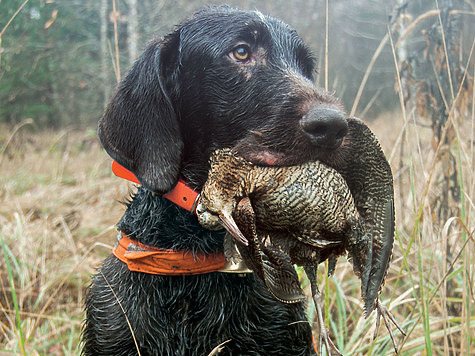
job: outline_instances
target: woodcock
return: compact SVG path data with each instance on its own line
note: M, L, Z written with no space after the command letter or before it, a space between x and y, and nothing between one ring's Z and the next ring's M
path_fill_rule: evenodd
M347 252L355 273L361 279L361 290L366 317L376 308L378 312L376 331L379 325L379 316L383 316L397 353L397 347L389 323L393 322L400 331L404 333L391 314L378 299L386 275L392 251L394 231L394 210L392 173L389 165L374 134L359 119L351 118L348 120L349 132L341 147L321 160L294 166L261 166L255 165L234 154L231 149L217 150L211 157L208 179L201 193L196 211L199 221L204 227L215 229L224 225L233 238L225 240L225 253L228 258L239 258L239 254L248 266L262 279L269 290L278 300L288 303L301 302L305 297L292 264L303 266L310 281L320 329L320 351L323 340L328 352L339 352L328 336L324 325L320 293L317 285L316 272L319 263L329 259L330 273L334 268L337 257ZM232 240L240 254L234 253Z

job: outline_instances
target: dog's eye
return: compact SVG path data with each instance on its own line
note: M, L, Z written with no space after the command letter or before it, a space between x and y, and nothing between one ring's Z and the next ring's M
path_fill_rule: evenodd
M233 57L237 60L241 62L245 62L249 60L250 58L250 50L248 46L244 45L240 45L234 49L232 53Z

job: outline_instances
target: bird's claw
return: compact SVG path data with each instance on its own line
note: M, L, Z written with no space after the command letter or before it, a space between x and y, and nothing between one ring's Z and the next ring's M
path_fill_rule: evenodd
M380 324L380 317L382 316L386 327L388 331L392 341L395 352L398 354L398 347L391 327L390 322L406 337L406 334L395 318L386 306L378 299L377 303L377 307L376 328L373 337L374 340L377 336Z
M325 326L319 330L319 355L323 355L322 345L322 341L324 342L326 350L329 355L332 355L332 351L337 354L337 355L342 356L342 354L334 344L331 339L328 335L328 332Z
M328 335L328 331L324 323L322 307L322 295L317 286L316 281L312 278L310 274L308 273L312 286L312 291L314 303L316 308L318 321L319 325L319 340L318 347L320 356L323 354L323 342L328 354L332 356L332 351L338 355L342 356L342 354L339 350L334 344Z

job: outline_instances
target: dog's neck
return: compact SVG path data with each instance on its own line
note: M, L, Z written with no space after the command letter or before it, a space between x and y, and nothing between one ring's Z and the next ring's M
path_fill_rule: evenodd
M200 225L194 213L198 193L187 186L181 179L175 188L167 194L162 196L153 193L142 187L138 191L127 204L128 208L118 224L118 229L130 237L146 245L167 249L182 250L189 250L193 252L210 253L222 248L222 244L224 237L224 230L216 232L207 230ZM140 184L135 175L114 161L112 167L113 172L119 177Z
M211 231L204 228L199 224L197 217L193 214L159 195L153 193L142 187L139 187L138 192L132 196L131 200L127 204L127 209L120 221L118 225L118 229L133 239L150 246L169 249L182 250L188 250L194 252L212 253L217 250L221 250L225 233L225 230L215 231Z
M200 194L188 186L183 180L179 179L175 187L168 193L164 195L164 197L180 207L194 214L196 209L196 204ZM136 176L130 171L115 161L112 161L112 171L115 175L119 177L130 181L140 185L140 183Z

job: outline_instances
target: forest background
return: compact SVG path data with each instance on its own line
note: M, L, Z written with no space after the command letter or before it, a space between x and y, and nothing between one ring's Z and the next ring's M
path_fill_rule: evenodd
M78 354L81 325L84 317L83 297L93 271L109 253L115 239L115 224L125 209L116 201L125 201L135 187L111 175L110 159L100 147L95 130L99 118L117 83L152 38L165 35L182 19L205 6L222 2L174 0L25 0L0 0L0 251L0 354L63 355ZM474 355L475 339L474 275L475 251L474 161L475 157L474 62L475 4L469 0L274 0L246 1L228 0L226 4L246 9L255 9L282 19L296 29L318 56L317 83L339 97L348 113L365 119L379 138L393 168L396 198L396 234L393 258L382 297L407 332L407 337L395 332L401 355ZM332 336L345 355L379 355L394 353L387 332L383 327L373 341L374 315L367 320L363 319L358 280L351 272L351 266L341 258L334 276L326 279L323 265L319 279L325 290L327 319ZM313 321L314 311L309 303L309 320Z

